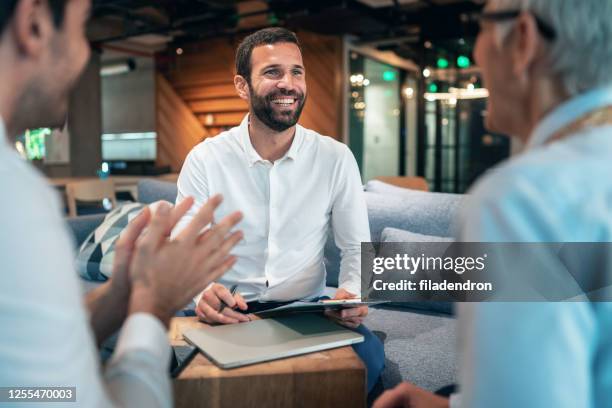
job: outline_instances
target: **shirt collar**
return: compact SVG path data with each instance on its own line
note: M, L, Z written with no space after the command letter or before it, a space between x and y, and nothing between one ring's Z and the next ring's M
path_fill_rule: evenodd
M252 166L258 162L265 162L265 161L254 148L251 142L249 134L249 113L243 119L239 127L240 139L242 148L246 155L249 165ZM285 158L289 158L293 160L297 158L300 146L301 146L303 138L303 128L299 125L297 125L294 137L290 148L283 158L279 159L279 161Z
M295 130L295 134L290 148L287 153L285 157L289 158L293 160L296 160L299 150L303 140L303 129L300 125L296 125Z
M247 161L248 159L249 166L253 166L256 162L260 161L262 162L264 161L254 148L250 140L249 133L249 113L243 119L239 127L240 140L242 148L246 155Z
M527 150L543 145L551 137L560 130L567 126L588 113L601 107L612 105L612 86L608 86L588 91L573 98L563 103L546 116L540 122L532 133L527 146Z

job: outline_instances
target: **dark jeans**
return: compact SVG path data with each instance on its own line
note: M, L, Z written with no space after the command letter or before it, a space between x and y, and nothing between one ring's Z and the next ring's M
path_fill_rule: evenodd
M364 336L364 342L356 344L352 346L356 353L362 360L366 367L367 379L367 385L368 393L370 393L376 384L380 377L384 368L385 360L384 346L380 339L370 331L367 327L362 324L354 330Z

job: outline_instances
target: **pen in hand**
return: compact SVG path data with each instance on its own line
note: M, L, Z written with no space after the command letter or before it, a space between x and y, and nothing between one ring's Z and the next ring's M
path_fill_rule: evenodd
M230 291L230 292L233 298L237 290L238 285L236 284L235 284L231 286ZM218 313L222 313L223 309L228 306L222 299L221 301L221 306L218 312Z

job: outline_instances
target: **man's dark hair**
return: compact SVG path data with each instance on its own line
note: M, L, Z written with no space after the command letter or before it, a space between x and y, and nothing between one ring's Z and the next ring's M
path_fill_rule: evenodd
M284 28L278 27L272 27L259 30L243 39L237 49L235 60L237 74L245 78L250 85L251 67L251 57L253 49L259 46L280 43L293 43L302 51L299 41L295 33Z
M0 35L3 33L13 15L17 5L20 0L1 0L0 11ZM54 23L58 29L62 24L64 16L66 3L71 0L47 0L47 2L51 11Z

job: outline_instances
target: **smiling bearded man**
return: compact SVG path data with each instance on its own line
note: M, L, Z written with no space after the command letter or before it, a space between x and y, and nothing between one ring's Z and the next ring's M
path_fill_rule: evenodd
M195 311L201 320L210 323L231 324L250 320L246 314L277 303L301 299L316 299L324 294L326 275L323 253L330 226L342 255L339 277L339 287L333 296L338 299L356 298L361 292L361 243L370 241L367 211L358 166L347 146L333 139L297 125L307 97L306 76L300 45L295 34L283 28L266 28L246 37L239 46L236 55L236 74L234 81L238 95L249 103L249 113L239 126L208 139L196 146L187 157L178 181L178 202L188 195L196 198L196 204L180 223L175 232L190 220L199 205L215 194L221 193L225 199L220 213L235 207L244 211L243 231L246 239L236 247L234 254L239 258L231 271L197 297ZM363 334L366 341L354 347L368 368L368 388L372 389L384 366L384 352L381 342L361 324L368 311L367 307L358 307L328 314L330 318Z
M251 108L255 117L256 117L270 129L276 132L283 132L297 124L306 100L305 94L297 91L289 91L284 89L280 89L267 95L259 95L252 87L249 81L249 89Z

